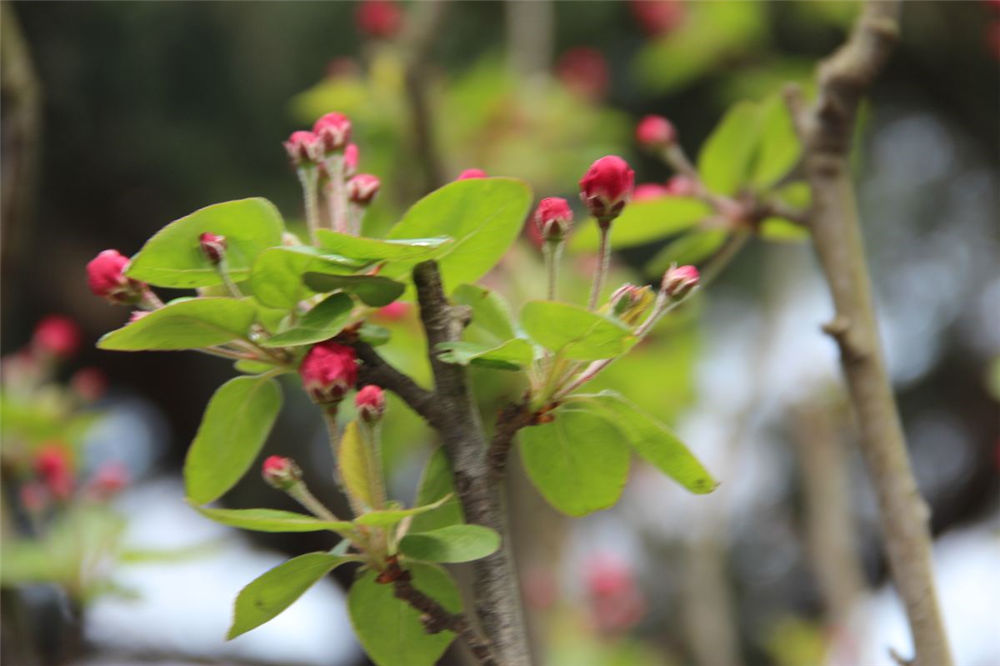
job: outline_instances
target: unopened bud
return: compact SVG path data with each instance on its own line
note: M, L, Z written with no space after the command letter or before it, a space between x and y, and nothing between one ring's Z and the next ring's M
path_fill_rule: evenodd
M49 315L42 319L36 327L32 339L32 348L43 355L61 358L67 358L73 355L79 347L81 335L78 325L68 317L60 315Z
M533 219L537 230L544 240L557 242L563 240L572 226L573 220L573 213L565 199L557 197L549 197L541 200L533 215Z
M634 173L625 160L617 156L611 155L600 158L594 162L580 181L581 199L600 224L606 225L619 215L630 197L634 184Z
M213 264L218 265L224 259L227 246L226 237L209 232L204 232L199 236L200 248L205 257Z
M304 388L312 400L318 404L334 404L339 402L347 391L356 385L358 371L355 352L352 348L332 341L327 341L315 344L304 357L299 369Z
M293 166L297 167L301 165L314 164L321 160L323 152L323 145L318 136L310 131L301 130L292 133L283 144Z
M486 172L480 169L469 169L463 170L460 174L456 179L457 180L476 179L487 178Z
M58 443L51 443L43 446L36 455L34 463L35 469L50 493L58 499L65 500L72 494L74 482L69 450L63 445Z
M381 39L388 39L398 34L402 26L403 16L403 11L397 3L391 0L364 0L359 4L356 14L357 25L360 32L374 38Z
M674 301L678 301L686 297L699 283L699 273L696 267L690 265L680 266L672 266L665 273L662 280L661 289L668 298Z
M139 302L147 285L127 277L123 274L129 266L130 261L116 250L110 249L101 252L86 265L88 285L94 294L117 304L133 304Z
M107 377L99 368L90 367L79 369L71 378L70 385L73 391L82 399L87 402L95 402L103 396L107 388Z
M266 458L262 466L262 477L271 486L281 490L287 490L302 480L302 473L298 465L290 458L274 455Z
M699 187L697 181L687 176L680 175L672 177L668 180L665 187L666 193L672 196L693 196L697 194Z
M383 390L379 387L375 385L366 385L357 392L355 402L360 418L366 422L372 424L379 421L384 413L385 409L385 398Z
M651 288L645 285L639 286L628 283L620 287L611 295L610 302L611 313L616 317L631 326L637 324L655 300L655 296Z
M348 144L351 136L351 121L346 115L332 111L318 119L314 125L313 132L319 139L325 152L327 153L343 151Z
M358 174L349 180L346 187L348 199L353 203L363 206L369 205L379 190L380 186L380 182L379 178L371 174Z
M353 143L349 143L344 150L343 165L343 174L346 179L356 175L359 162L359 150L357 145Z
M655 183L644 183L635 187L632 200L636 202L656 199L664 197L670 194L666 186Z
M659 115L646 115L639 123L636 128L636 139L640 146L648 150L659 150L665 148L676 141L676 130L667 118Z

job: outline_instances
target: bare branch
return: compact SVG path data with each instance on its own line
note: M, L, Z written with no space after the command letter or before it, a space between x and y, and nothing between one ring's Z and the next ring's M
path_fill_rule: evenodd
M432 426L443 419L433 392L420 386L411 378L398 370L386 361L367 343L357 341L351 343L362 363L359 369L359 384L374 384L384 389L390 390L402 399Z

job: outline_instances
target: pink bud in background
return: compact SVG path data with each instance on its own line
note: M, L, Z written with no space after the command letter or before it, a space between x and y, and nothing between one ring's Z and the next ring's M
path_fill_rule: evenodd
M380 189L380 182L379 178L371 174L358 174L349 180L346 187L348 199L354 203L363 206L369 205Z
M556 74L558 79L570 90L581 97L591 101L598 101L605 96L610 84L610 71L606 60L601 52L589 47L577 47L568 50L561 55L556 65Z
M285 457L275 455L267 457L262 466L262 477L271 486L279 489L286 490L301 480L301 470L292 459Z
M596 630L607 635L620 634L637 624L645 612L645 600L628 564L606 554L593 559L587 563L585 572L590 618Z
M409 304L400 301L394 301L394 302L380 308L376 313L376 318L387 322L398 321L406 317L410 310Z
M356 174L360 157L358 146L354 143L349 143L344 150L343 167L343 173L345 178L350 178Z
M466 169L460 173L456 180L474 179L487 178L486 172L480 169Z
M661 285L661 289L670 300L678 301L686 297L699 283L700 278L699 273L696 267L691 265L679 266L673 266L665 272Z
M630 0L629 4L632 15L646 34L655 37L664 35L670 32L682 22L685 12L682 0Z
M116 250L110 249L101 252L86 265L88 285L94 294L117 304L126 304L138 302L146 285L126 277L124 273L128 268L130 261Z
M98 469L90 485L90 489L98 499L105 500L116 494L126 487L130 481L130 476L127 467L118 461L104 464Z
M205 257L213 264L218 264L224 259L227 246L226 237L209 232L204 232L199 236L200 248Z
M699 187L697 181L687 176L679 175L671 178L667 181L666 186L667 193L672 196L694 196L698 193Z
M322 157L323 145L318 136L312 132L301 130L292 133L283 145L293 166L297 167L304 164L312 164L318 162Z
M644 183L635 187L632 200L636 202L664 197L670 194L666 186L654 183Z
M655 150L662 149L675 142L676 138L676 130L667 118L659 115L646 115L639 123L636 128L636 139L639 145L648 150Z
M103 396L107 388L107 380L106 376L100 369L92 367L87 367L79 370L70 378L70 385L73 391L82 399L86 402L95 402Z
M314 345L305 356L299 368L304 388L314 402L321 404L337 403L343 398L344 394L356 384L358 372L355 353L352 348L330 341L326 341Z
M581 199L591 212L600 222L607 223L618 216L631 196L634 183L634 172L621 157L610 155L596 160L580 180Z
M355 398L355 404L358 410L359 416L366 422L372 424L379 421L384 413L385 409L385 398L383 390L379 387L375 385L367 385L359 390Z
M351 135L351 122L346 115L332 111L318 119L314 125L313 132L318 138L327 153L343 150L349 142Z
M41 320L36 327L32 339L32 347L38 354L62 358L67 358L73 355L79 348L81 335L78 325L68 317L60 315L49 315Z
M402 27L403 13L398 3L388 0L364 0L359 4L356 14L356 20L359 31L372 38L386 39L396 36Z
M45 510L49 504L50 496L49 492L45 484L35 481L31 481L22 485L19 490L19 495L20 503L28 513L37 514Z
M43 481L46 487L53 496L64 501L72 494L73 484L73 477L68 449L64 445L57 443L49 443L42 446L36 454L34 462L35 471Z
M573 226L573 213L566 200L558 197L548 197L540 201L533 215L533 220L538 231L544 240L561 241Z

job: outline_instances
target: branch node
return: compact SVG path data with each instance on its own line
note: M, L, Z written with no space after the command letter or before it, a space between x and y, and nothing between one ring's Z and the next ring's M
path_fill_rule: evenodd
M863 345L858 341L853 323L850 318L844 315L838 314L834 319L821 327L822 331L833 338L837 343L845 362L856 362L868 357Z

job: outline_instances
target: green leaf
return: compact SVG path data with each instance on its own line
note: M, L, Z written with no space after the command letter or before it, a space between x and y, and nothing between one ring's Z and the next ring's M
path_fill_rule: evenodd
M391 337L391 331L384 327L368 323L364 323L358 330L358 336L361 341L373 346L383 345L389 341Z
M246 472L259 454L281 407L282 401L280 387L276 381L265 376L236 377L222 385L210 399L194 440L186 456L183 473L188 497L199 505L213 501L230 489Z
M804 211L810 207L812 196L811 189L808 183L801 181L794 181L775 190L774 194L777 199L787 205Z
M703 182L710 191L728 195L737 193L741 186L749 183L751 172L759 138L760 112L758 105L748 102L740 102L729 109L703 146L698 159L698 170Z
M521 312L521 322L524 329L532 339L547 349L561 353L566 359L587 361L614 357L623 353L635 342L628 327L620 322L594 313L575 305L551 301L532 301L525 304Z
M354 524L347 521L325 521L306 514L265 508L243 509L223 509L200 507L193 507L201 514L217 523L254 531L277 533L286 533L332 531L340 534L351 533L354 529Z
M496 346L462 341L439 343L436 348L438 358L446 362L466 366L470 364L497 369L510 370L518 370L532 363L534 355L533 346L526 340L519 338L514 338Z
M446 501L433 510L422 513L414 517L410 529L416 532L430 531L446 526L464 523L464 516L461 504L455 492L451 467L443 448L438 447L430 457L423 471L418 488L415 504L421 506L435 504L444 498Z
M472 311L472 320L471 325L476 326L488 333L499 341L506 341L515 337L515 333L510 308L501 296L496 292L476 285L462 284L457 287L452 294L452 300L458 304L469 306Z
M673 264L681 265L698 263L713 255L725 242L728 236L728 231L715 229L706 231L696 231L685 235L669 244L648 261L644 268L645 274L658 275L663 273Z
M406 534L400 541L399 546L400 552L413 559L431 562L448 563L465 562L483 558L495 552L500 547L500 536L495 530L479 525L451 525L432 531Z
M246 337L248 330L255 319L256 313L254 306L247 302L228 298L191 298L172 302L119 329L110 332L101 337L97 344L100 349L124 351L157 350L179 350L213 346Z
M628 476L630 453L620 430L611 422L591 412L576 409L560 408L554 412L555 418L552 422L523 429L520 434L521 458L528 475L537 489L554 508L573 516L579 516L612 506L620 496Z
M694 226L700 221L712 214L712 209L702 201L693 198L670 196L658 199L629 203L611 227L610 241L612 248L619 249L641 245L681 232ZM599 246L599 234L596 222L587 221L570 239L569 248L574 251L596 251Z
M786 219L775 217L764 219L760 226L758 234L763 239L776 242L799 243L809 240L810 236L808 229L801 225Z
M629 443L642 458L656 467L693 493L704 494L712 491L719 485L698 460L669 428L614 391L604 391L598 394L572 396L568 399L572 405L581 404L613 421L626 437Z
M231 277L235 282L246 278L256 257L265 249L280 244L284 226L279 212L268 200L260 198L248 198L205 207L169 224L150 238L131 262L125 274L131 278L164 287L189 288L221 284L222 280L215 267L201 252L199 237L204 231L226 236L226 264Z
M349 497L352 501L352 506L359 504L363 507L371 507L375 506L374 495L374 490L371 486L375 477L376 472L371 466L372 458L366 450L367 445L360 431L357 421L351 421L345 429L338 448L337 462L341 480Z
M432 511L446 504L451 498L446 496L431 504L408 509L388 509L368 512L356 518L354 522L356 524L365 526L386 527L392 526L398 523L405 518L412 516L417 516L424 513Z
M418 261L436 256L444 246L452 243L452 239L446 237L418 238L399 240L386 240L348 235L320 228L317 232L317 241L321 250L349 258L366 262L387 261Z
M233 364L234 369L244 374L260 374L277 369L278 367L269 363L247 360L238 360Z
M308 288L303 281L303 276L308 272L342 274L349 274L363 268L365 264L335 255L326 254L312 247L305 246L271 248L261 253L254 265L250 277L250 285L255 297L263 304L276 308L292 309L302 300L316 293Z
M306 313L296 325L260 343L264 347L292 346L309 344L326 340L338 334L350 320L353 307L353 301L349 295L341 293L336 293L323 300Z
M420 619L421 613L394 596L393 584L377 584L375 571L366 571L350 588L348 596L349 611L356 634L369 657L379 666L434 666L456 635L452 632L446 631L428 635ZM408 567L412 577L412 583L416 588L436 601L447 610L454 613L461 611L461 598L457 586L448 574L435 566L415 563Z
M753 183L760 187L767 187L784 177L796 164L801 153L801 145L794 129L790 115L782 97L778 95L772 95L760 106L760 146L752 178Z
M388 305L402 295L405 289L404 284L383 276L357 275L332 275L320 273L307 272L303 278L306 285L311 289L317 292L327 292L337 290L343 290L356 295L364 303L370 306L377 307Z
M226 638L232 639L271 620L295 602L299 597L336 567L356 558L339 556L324 552L313 552L296 557L267 571L243 588L235 600L232 624Z
M493 268L518 236L531 204L532 196L530 188L524 182L503 178L458 180L430 193L412 206L386 237L390 240L423 238L433 236L449 236L455 242L442 248L438 262L446 290L459 284L475 282Z

